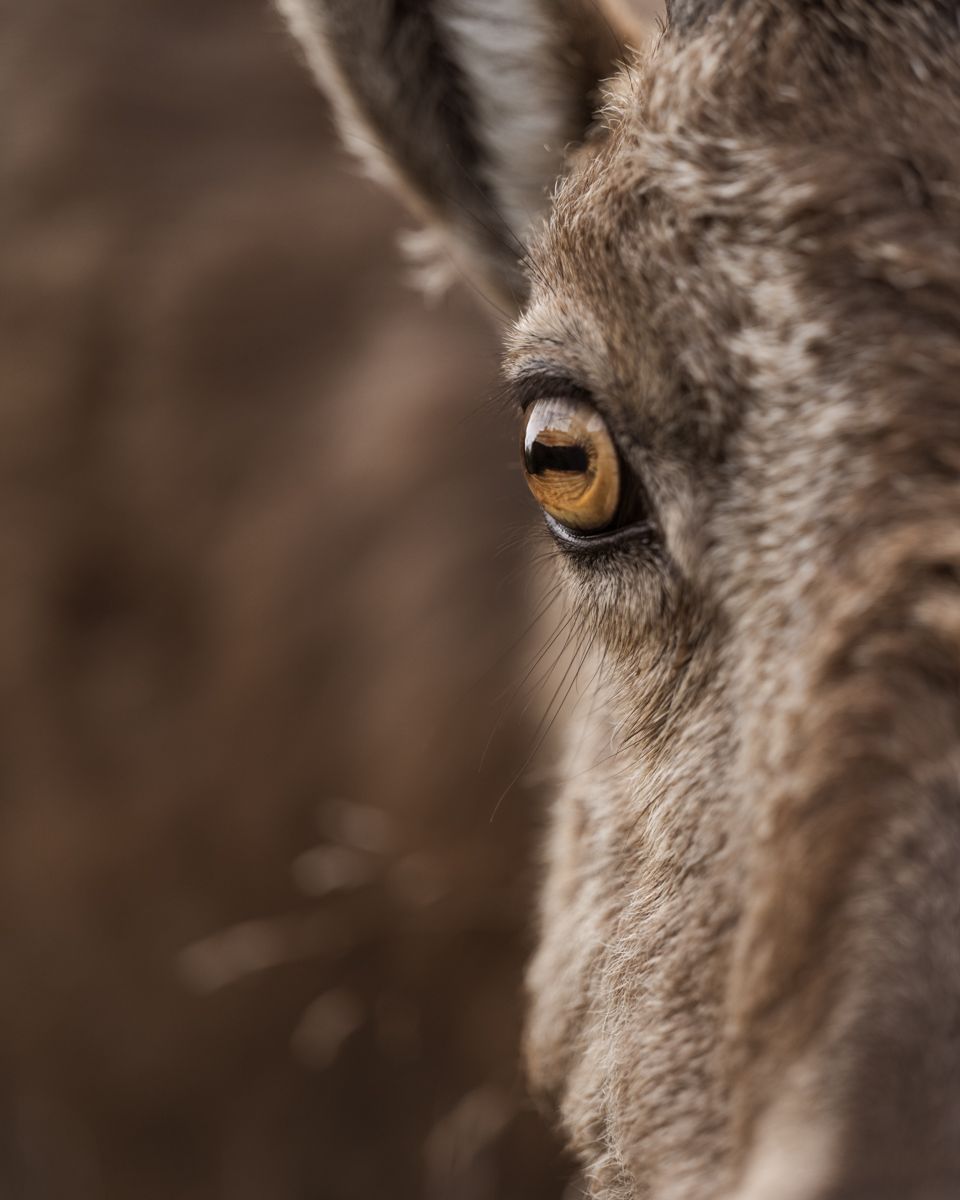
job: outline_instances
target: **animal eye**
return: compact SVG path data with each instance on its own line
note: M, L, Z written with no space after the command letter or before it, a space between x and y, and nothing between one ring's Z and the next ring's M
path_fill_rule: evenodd
M561 525L582 535L602 532L612 524L619 508L621 489L621 469L615 444L605 422L597 410L584 401L561 398L546 398L536 402L528 408L522 439L523 463L530 490L543 509Z

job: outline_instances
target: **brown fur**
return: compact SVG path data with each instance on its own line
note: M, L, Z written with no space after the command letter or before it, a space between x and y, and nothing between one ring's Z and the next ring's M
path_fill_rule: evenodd
M531 296L511 338L508 373L565 372L593 395L650 498L658 534L650 546L621 542L601 556L559 555L571 598L602 658L589 715L574 734L547 857L540 946L530 971L529 1063L535 1084L554 1094L596 1200L778 1200L847 1197L941 1200L960 1192L960 532L960 405L960 43L953 5L925 2L741 0L685 22L617 80L603 132L577 160L554 202L549 228L532 240Z

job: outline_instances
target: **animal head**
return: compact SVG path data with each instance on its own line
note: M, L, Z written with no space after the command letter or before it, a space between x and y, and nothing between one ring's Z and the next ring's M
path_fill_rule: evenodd
M540 943L529 973L528 1061L534 1085L554 1096L592 1197L616 1200L936 1200L960 1194L960 190L960 25L951 0L676 0L664 30L636 54L620 46L630 11L579 0L280 0L337 106L348 142L407 193L461 266L515 313L505 360L532 489L542 508L585 650L596 662L590 701L577 710L546 857Z

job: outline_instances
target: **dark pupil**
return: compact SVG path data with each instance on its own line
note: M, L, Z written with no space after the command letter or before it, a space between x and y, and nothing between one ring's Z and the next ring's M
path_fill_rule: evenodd
M590 465L587 451L581 445L566 445L552 446L536 441L529 449L527 466L530 473L534 475L541 475L548 471L561 472L585 473Z

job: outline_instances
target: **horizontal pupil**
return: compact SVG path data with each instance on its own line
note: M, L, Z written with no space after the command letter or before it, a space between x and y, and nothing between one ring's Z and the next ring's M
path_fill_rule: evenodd
M540 475L548 471L576 473L585 473L589 466L589 458L585 449L578 445L548 445L536 440L529 449L527 467L529 472L534 475Z

